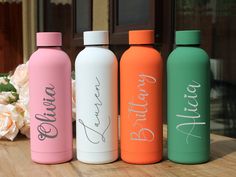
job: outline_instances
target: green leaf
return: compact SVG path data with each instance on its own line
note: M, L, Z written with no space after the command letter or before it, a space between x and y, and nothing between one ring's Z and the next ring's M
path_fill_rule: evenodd
M0 86L0 92L6 91L5 92L11 91L12 92L16 92L16 90L14 86L9 82L10 80L6 77L3 78L9 83L5 84L1 83Z
M8 75L8 73L0 73L0 77L7 77Z

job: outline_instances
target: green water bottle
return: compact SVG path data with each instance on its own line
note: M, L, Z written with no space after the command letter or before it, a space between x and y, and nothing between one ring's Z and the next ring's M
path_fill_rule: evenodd
M168 158L172 161L185 164L196 164L205 162L209 160L210 148L210 134L209 130L210 118L210 88L209 75L210 71L209 58L206 52L199 47L200 43L200 30L188 30L186 31L176 31L176 48L169 56L167 62L167 108L168 130Z

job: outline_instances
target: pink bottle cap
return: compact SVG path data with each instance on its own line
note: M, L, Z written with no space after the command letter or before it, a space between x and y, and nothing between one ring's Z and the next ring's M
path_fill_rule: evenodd
M38 32L36 35L37 46L62 46L62 34L59 32Z

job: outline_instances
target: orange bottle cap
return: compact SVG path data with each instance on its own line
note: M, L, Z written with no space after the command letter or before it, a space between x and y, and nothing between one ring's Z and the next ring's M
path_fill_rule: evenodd
M129 44L154 44L154 30L132 30L130 31L129 32Z

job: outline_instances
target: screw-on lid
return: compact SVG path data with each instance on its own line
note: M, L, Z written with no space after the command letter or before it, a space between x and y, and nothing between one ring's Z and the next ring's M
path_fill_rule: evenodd
M129 31L129 44L154 44L154 30L131 30L133 31Z
M59 32L39 32L36 34L36 38L37 44L35 45L40 46L62 46L62 34Z
M176 44L179 45L195 45L200 44L200 30L185 30L183 31L176 31Z
M109 42L108 31L86 31L83 33L84 41L84 45L105 45L109 44Z

